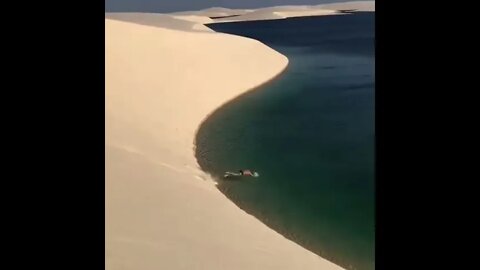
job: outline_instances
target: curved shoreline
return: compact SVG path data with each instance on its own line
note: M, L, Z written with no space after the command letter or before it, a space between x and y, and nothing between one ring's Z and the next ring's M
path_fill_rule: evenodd
M268 79L259 85L247 90L232 98L227 100L223 103L217 107L215 108L205 116L201 122L197 127L195 134L194 147L196 147L197 146L198 132L203 124L207 121L209 117L213 115L217 112L221 110L224 106L228 106L229 103L235 102L239 99L240 99L244 96L254 91L260 91L265 87L271 83L279 79L284 75L288 68L289 61L287 56L284 57L287 59L287 64L283 69L279 71L279 73ZM194 155L198 165L200 166L199 162L198 164L198 159L196 151L194 151Z
M172 269L191 269L200 266L210 269L315 269L343 269L282 236L239 208L209 182L210 177L199 169L194 150L192 155L196 132L205 119L223 105L278 78L287 69L288 59L259 41L237 36L195 30L195 23L184 29L167 29L110 20L106 20L106 74L106 129L106 157L105 161L106 175L106 269L156 269L160 266Z

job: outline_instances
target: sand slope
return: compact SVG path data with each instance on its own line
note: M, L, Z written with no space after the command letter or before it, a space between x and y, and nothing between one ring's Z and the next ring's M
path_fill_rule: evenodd
M294 17L315 16L336 15L340 14L339 11L344 10L369 11L375 11L375 1L352 1L350 2L336 3L332 4L312 5L302 5L294 6L290 5L269 7L252 10L243 13L231 11L227 11L227 9L222 9L223 14L240 14L239 16L224 18L213 19L214 23L232 22L245 21L266 20L284 19ZM198 11L194 14L201 15L208 14L208 11Z
M336 3L328 4L324 4L313 6L315 8L320 8L334 10L346 10L367 11L375 11L375 1L353 1L349 2Z
M205 16L189 15L184 15L172 16L163 14L153 13L106 13L104 18L115 20L128 22L132 22L138 24L158 27L176 30L185 31L194 31L213 32L212 30L202 24L214 22L211 19Z
M212 180L198 168L194 155L194 139L197 128L205 117L223 103L279 74L286 66L289 60L256 40L208 31L200 31L194 29L198 23L173 17L142 15L130 15L136 18L128 17L105 20L106 33L105 40L106 44L105 73L106 79L105 130L106 157L105 161L106 177L106 227L105 252L107 269L133 269L137 270L164 269L342 269L304 249L268 228L258 220L242 211L217 190ZM132 20L136 23L116 20Z
M252 11L254 10L246 9L233 9L218 7L213 7L211 8L204 9L202 10L194 11L190 11L174 12L169 14L176 15L195 15L211 17L219 17L226 16L239 15L247 13Z
M268 20L283 19L291 17L308 16L316 16L336 14L338 13L334 10L330 10L322 8L318 8L310 6L275 6L277 7L272 7L256 9L240 15L239 16L223 18L213 19L213 22L217 23L226 22L250 21L259 20Z

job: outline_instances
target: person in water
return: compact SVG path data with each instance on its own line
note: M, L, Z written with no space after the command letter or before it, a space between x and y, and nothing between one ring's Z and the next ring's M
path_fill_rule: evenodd
M247 169L248 170L239 170L239 172L240 172L242 176L254 176L252 172L251 171Z
M260 175L257 172L246 169L244 170L239 170L238 173L232 172L226 172L224 176L224 177L235 176L246 176L257 177Z

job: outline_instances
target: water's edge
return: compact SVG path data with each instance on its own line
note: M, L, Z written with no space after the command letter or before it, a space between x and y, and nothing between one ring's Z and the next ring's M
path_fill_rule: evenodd
M283 77L289 68L289 61L288 57L284 55L260 41L258 41L271 49L284 56L287 60L287 64L278 74L255 87L251 88L231 99L226 101L214 110L205 116L195 132L195 137L193 147L194 155L197 163L201 170L208 175L213 181L218 183L217 175L212 175L208 168L205 165L205 160L202 154L199 150L201 145L205 142L205 138L201 136L203 127L211 121L216 114L221 114L222 111L233 104L240 102L247 96L255 92L263 90ZM327 258L323 257L299 243L294 239L284 232L280 232L254 215L247 209L243 208L234 200L228 197L228 195L217 186L217 188L225 197L227 199L236 205L244 213L253 217L273 231L283 236L285 240L293 242L300 247L324 260L328 261L338 266L339 265Z
M275 197L270 194L282 194L276 192L275 186L281 187L281 185L277 185L263 181L257 182L261 185L238 182L232 186L232 185L224 181L222 175L225 170L229 170L242 169L236 167L243 167L248 168L252 166L256 167L267 166L263 168L250 168L253 169L259 169L260 173L264 172L267 178L267 168L274 171L283 168L277 165L268 167L268 163L262 163L261 157L267 158L266 160L271 160L278 156L282 156L282 151L277 151L269 152L267 148L259 146L256 142L256 134L263 134L254 127L252 130L251 126L259 123L263 126L267 127L269 116L265 114L262 119L263 113L269 113L270 99L273 103L279 95L271 96L269 90L276 89L277 85L282 85L280 89L288 89L290 84L290 89L300 89L304 85L309 86L308 84L304 84L300 81L290 80L292 74L298 74L304 70L297 70L299 59L303 60L306 58L297 58L297 54L289 55L290 51L286 51L280 46L280 51L290 57L290 65L283 70L276 76L255 88L249 90L226 102L211 113L207 115L200 125L197 129L195 139L195 157L201 169L212 177L219 183L218 190L238 207L248 214L252 216L274 231L307 250L324 259L326 259L338 265L353 269L350 260L345 260L348 256L354 254L352 258L362 258L360 262L365 262L369 263L372 261L367 261L371 254L366 255L370 249L366 248L358 250L360 240L356 238L355 242L350 242L352 235L343 234L341 238L333 237L339 230L345 228L340 226L336 227L334 233L314 233L314 238L309 237L308 233L313 230L311 226L315 224L323 224L323 220L321 223L307 223L303 220L303 224L310 224L305 227L308 230L292 231L292 226L303 225L296 218L292 219L293 216L297 217L295 208L285 208L286 203L278 207L266 199L268 195L270 200ZM333 245L330 243L334 243L334 248L340 247L341 243L348 243L348 248L352 246L356 245L357 250L352 249L347 249L348 255L341 253L336 253L334 249L330 249ZM264 40L254 31L245 33L248 38ZM256 156L246 155L247 153L256 154L252 149L257 148L262 149L259 153L260 159L255 159ZM285 209L294 210L295 215L289 215L284 214L278 215L279 211L285 211ZM291 126L285 125L286 130L294 130L295 126ZM367 227L361 227L362 232L352 236L365 235L369 233L364 234L363 229ZM228 29L224 32L229 34L238 35L235 31L229 32ZM276 217L287 217L284 221L276 220ZM280 123L276 117L272 119L272 123ZM259 140L260 144L267 142L265 138ZM364 47L359 46L361 53L365 53ZM276 139L277 134L274 133L269 135ZM359 269L372 269L374 266L370 265L366 268ZM350 51L343 50L339 53L349 53ZM352 196L354 201L361 197ZM251 25L243 29L255 28ZM250 103L258 98L262 98L254 103ZM328 58L322 62L329 63ZM249 33L256 33L258 36L251 35ZM273 84L273 88L269 89L273 82L277 84ZM254 108L249 114L249 108ZM307 160L314 162L315 158ZM319 230L322 232L328 232L328 230ZM237 120L242 118L249 121ZM342 214L338 214L334 217L337 218ZM340 225L335 223L329 223L333 225ZM275 39L272 38L266 41L271 41ZM324 85L328 85L328 79ZM264 156L263 153L271 153ZM329 190L328 187L321 190ZM340 210L334 213L342 213ZM340 219L332 219L334 222ZM247 158L241 159L242 155ZM275 51L277 47L272 46ZM277 216L272 213L276 211ZM302 65L302 68L309 65ZM296 75L296 78L303 78ZM322 198L329 198L327 195ZM293 175L289 175L291 180ZM262 188L261 183L265 183ZM277 202L285 201L282 199ZM282 94L282 91L276 93ZM268 108L266 109L257 109L259 108ZM277 149L286 149L282 147ZM297 164L293 162L288 164ZM293 193L287 193L288 196ZM307 122L312 123L309 119ZM286 165L281 162L277 163ZM275 198L271 201L275 202ZM256 208L259 203L261 205ZM356 229L358 233L360 229ZM371 56L368 53L367 57ZM279 125L280 128L284 125ZM217 152L222 154L217 155ZM277 198L282 198L278 195ZM346 57L353 57L349 55ZM338 204L341 206L345 204ZM315 236L321 236L320 238ZM327 237L323 236L330 235Z

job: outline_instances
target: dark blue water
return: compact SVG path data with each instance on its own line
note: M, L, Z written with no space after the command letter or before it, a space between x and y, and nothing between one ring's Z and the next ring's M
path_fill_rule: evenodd
M278 79L227 104L215 112L202 124L197 135L197 159L203 169L220 178L224 171L251 168L260 172L261 178L242 181L219 180L219 189L242 209L255 216L270 227L317 254L349 269L374 269L375 232L374 193L374 92L375 84L374 61L374 13L355 13L350 15L294 18L283 20L247 22L208 25L216 31L255 38L287 56L290 62L288 68Z

